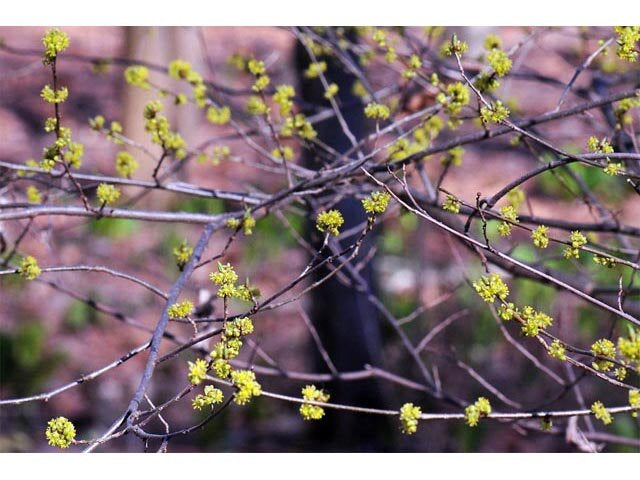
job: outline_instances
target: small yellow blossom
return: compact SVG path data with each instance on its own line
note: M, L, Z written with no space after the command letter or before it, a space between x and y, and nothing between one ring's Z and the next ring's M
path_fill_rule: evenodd
M148 68L139 65L135 65L127 68L124 72L124 76L126 81L131 85L136 86L143 89L149 89L150 85L148 80L149 76Z
M260 384L256 381L254 372L247 370L236 370L231 372L231 380L233 384L237 389L234 398L234 402L239 405L243 405L247 403L254 397L261 395L262 392Z
M371 195L361 200L361 202L365 211L372 215L381 214L385 212L388 206L391 197L387 192L383 191L376 191L371 193Z
M486 303L493 303L496 299L505 300L509 294L508 286L506 285L498 274L493 273L483 277L473 283L473 286L478 293Z
M106 183L102 183L98 185L96 192L97 197L100 203L104 205L112 204L118 200L120 196L120 191L114 186Z
M25 256L22 260L17 271L20 275L28 280L33 280L38 277L41 273L41 269L38 265L37 260L32 256Z
M208 362L200 358L196 359L195 363L190 361L188 362L188 366L189 370L188 375L189 382L194 385L200 384L206 377L208 368Z
M456 214L460 212L461 204L459 200L455 197L451 195L447 195L447 196L442 206L443 209L445 210Z
M344 223L344 219L341 213L337 210L321 211L316 220L316 226L319 231L323 232L327 232L335 236L339 236L339 229L342 225Z
M593 354L610 360L614 360L616 356L616 348L613 342L608 339L604 338L598 340L592 344L591 351ZM614 365L613 363L607 360L599 360L593 361L592 365L594 369L602 371L609 371Z
M74 425L66 418L61 416L50 420L48 423L45 435L49 445L65 449L69 447L74 441L76 432Z
M139 167L138 163L133 156L133 155L126 151L119 151L116 156L116 169L122 177L129 178L136 172Z
M564 361L566 360L566 352L565 348L560 341L556 339L551 344L548 349L548 352L550 356L559 360Z
M608 425L612 423L613 419L609 411L605 407L602 402L598 401L591 405L591 410L594 414L597 419L601 421L604 425Z
M200 394L196 396L192 402L192 405L194 409L200 410L206 406L222 403L224 399L223 392L219 389L211 385L204 386L204 394Z
M531 237L535 246L542 249L547 248L549 243L548 231L548 227L544 226L545 225L541 225L531 232Z
M194 304L188 300L172 304L167 310L169 318L174 319L184 318L188 316L192 312L194 308Z
M322 390L318 389L313 385L307 385L302 390L303 399L306 400L325 403L330 399L330 395ZM300 413L305 420L318 420L323 417L325 413L323 408L319 406L306 403L303 403L299 408Z
M184 240L177 246L171 251L176 261L178 268L182 269L190 259L193 253L193 248Z
M45 64L50 64L56 59L57 55L68 47L70 42L67 34L60 30L55 28L46 31L42 39L42 43L45 49L43 60Z
M475 403L465 408L465 421L469 426L474 427L478 425L480 418L484 417L490 414L492 410L490 403L485 397L479 397Z
M39 190L35 186L31 185L27 187L26 193L27 201L32 204L38 204L42 203L42 195Z
M377 103L369 103L365 108L364 112L366 117L371 118L378 120L384 120L390 117L390 110L388 106Z
M421 408L411 403L405 403L400 410L400 416L401 428L402 432L408 435L414 434L417 430L418 425L418 421L422 413Z

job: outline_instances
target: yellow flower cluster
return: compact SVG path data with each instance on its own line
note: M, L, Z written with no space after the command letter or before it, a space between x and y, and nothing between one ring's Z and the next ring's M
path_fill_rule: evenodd
M418 143L412 142L406 137L402 137L395 141L392 145L387 148L387 153L389 156L391 161L400 161L405 159L411 155L420 151L421 147Z
M107 132L107 139L112 141L118 145L122 145L123 143L122 139L117 136L122 133L123 129L121 124L117 121L112 121ZM106 120L102 115L97 115L97 116L89 120L90 127L94 130L98 132L105 128L105 124Z
M224 265L218 262L218 271L210 274L210 280L215 284L222 287L227 286L234 286L236 281L239 279L233 268L230 264ZM222 296L231 296L229 295L219 295Z
M33 280L41 274L41 270L35 257L31 256L27 256L22 259L17 271L20 275L28 280Z
M253 234L253 229L256 224L256 220L251 214L249 210L246 210L242 221L243 233L248 236ZM286 157L286 151L285 154Z
M487 55L487 59L497 75L497 76L502 77L506 75L510 70L512 66L512 61L504 51L497 48L492 48Z
M617 342L617 346L623 359L630 364L636 364L636 369L640 372L640 330L631 328L629 328L629 338L619 337Z
M63 155L64 158L69 165L74 168L80 168L82 161L82 157L84 153L84 147L81 143L68 141L66 144L67 148Z
M414 434L417 430L418 425L418 421L422 413L420 406L416 406L412 403L405 403L400 410L400 416L401 428L402 432L408 435Z
M270 110L266 104L260 97L256 96L250 96L247 101L246 108L247 112L253 115L259 116L260 115L266 115Z
M253 229L256 225L256 221L251 215L248 209L243 216L242 220L235 218L230 218L226 221L226 225L228 228L235 229L242 227L244 235L253 235ZM285 154L286 157L286 151Z
M35 186L31 185L27 187L26 193L27 201L32 204L38 204L42 203L42 195L39 190Z
M485 106L481 107L480 112L480 117L481 121L485 124L490 123L498 123L502 122L509 116L510 112L507 106L503 105L503 103L499 100L495 101L497 102L492 102L489 107Z
M607 138L604 138L600 140L593 136L588 139L587 146L589 151L596 153L613 153L614 149ZM607 164L603 171L607 174L613 176L617 175L623 171L623 163L617 163L613 162L607 157Z
M235 297L249 302L257 293L247 285L236 285L238 277L233 268L229 263L225 264L218 263L217 272L210 273L209 278L213 283L219 287L217 295L222 298Z
M447 196L442 206L443 209L445 210L456 214L460 212L461 204L459 200L455 197L451 195L447 195Z
M419 145L423 148L425 148L429 146L433 140L437 138L444 126L444 123L441 117L434 115L428 119L414 131L414 138ZM462 147L460 147L463 151Z
M506 303L501 303L498 309L498 314L503 320L508 321L512 319L517 315L520 315L520 310L511 302Z
M592 411L596 419L600 420L604 425L608 425L612 423L613 419L609 411L605 407L602 402L598 401L593 403L591 407L591 411Z
M263 92L270 83L270 79L268 75L266 75L266 68L264 62L254 59L250 59L247 64L248 69L251 74L255 76L255 81L251 88L255 92Z
M508 222L518 223L517 213L515 208L512 204L501 208L501 214L507 221L502 221L498 227L498 231L501 236L506 237L510 235L512 230L512 224Z
M129 178L136 172L139 167L138 163L135 159L132 154L126 151L119 151L116 156L116 170L122 177Z
M537 336L541 330L550 327L553 323L553 318L542 312L536 311L532 306L525 306L519 316L523 319L522 331L525 336Z
M252 90L256 92L259 92L264 91L269 84L270 83L270 79L267 75L263 75L258 77L252 86Z
M231 372L231 381L237 390L234 396L234 402L239 405L243 405L249 402L254 397L261 395L262 392L260 384L256 380L254 372L247 370L237 370Z
M206 377L209 366L208 362L203 359L198 358L195 362L188 361L188 378L190 383L194 385L200 384Z
M314 139L317 135L317 133L310 122L306 118L304 114L297 114L293 117L287 117L280 131L280 135L285 138L293 136L295 134L303 139L310 140Z
M56 28L46 31L42 39L42 43L45 49L43 59L44 64L50 64L54 61L59 53L68 48L70 42L67 34Z
M172 131L167 117L159 113L164 107L161 101L157 100L148 102L145 107L143 115L146 120L145 125L146 132L150 133L152 142L160 146L166 151L173 154L176 158L180 160L186 157L186 142L180 134Z
M323 390L319 389L313 385L307 385L302 390L303 399L309 401L326 403L331 396ZM299 410L304 420L318 420L322 418L325 413L323 408L319 406L306 403L302 403Z
M49 103L56 104L64 102L68 97L69 93L67 87L62 87L54 91L50 85L45 85L42 89L40 95L45 101Z
M49 421L45 433L45 435L49 445L64 449L69 447L74 441L76 433L75 426L66 418L61 416Z
M372 102L365 107L364 112L366 117L378 120L384 120L390 117L390 110L388 106L381 104Z
M214 124L219 125L225 125L230 121L231 117L231 112L228 106L219 107L210 106L207 110L207 117L208 121Z
M344 219L342 215L339 211L334 209L335 210L324 211L320 212L317 217L316 222L316 227L319 231L323 232L327 232L335 236L339 236L339 228L344 224Z
M169 64L168 69L168 74L173 78L186 81L192 86L192 90L195 103L200 108L204 108L207 104L207 88L201 75L193 69L190 63L180 59L176 59ZM178 95L175 103L177 104L186 103L186 98L182 95Z
M149 77L149 72L148 68L140 65L134 65L125 69L124 74L125 79L128 84L138 87L145 90L150 88Z
M468 44L465 42L458 39L457 35L454 34L451 41L447 42L442 45L440 49L440 53L444 56L451 56L455 54L461 55L468 50Z
M640 390L636 389L631 389L633 390L630 390L628 395L629 401L629 405L634 408L637 409L633 411L632 414L633 418L638 416L638 412L637 410L640 410Z
M314 62L310 63L308 67L304 72L304 76L307 78L316 78L322 73L326 72L327 68L327 64L324 60L319 62Z
M488 34L483 43L485 50L490 51L494 49L498 49L501 48L502 44L500 37L494 34Z
M436 101L443 105L445 111L448 115L453 116L458 115L464 106L468 105L470 98L470 93L466 86L460 82L456 82L447 86L445 91L440 93L436 97Z
M250 334L254 332L254 327L252 322L250 318L246 317L242 317L236 319L232 321L226 322L224 329L224 336L227 338L239 338Z
M293 86L287 84L283 84L276 87L276 91L273 95L273 100L278 106L280 111L280 115L284 117L290 114L294 105L292 99L295 95L295 90Z
M335 83L331 83L327 88L324 93L324 97L328 100L334 98L337 93L338 93L339 89L338 85Z
M490 414L492 410L489 400L484 397L479 397L474 404L470 405L465 408L465 421L469 426L474 427L478 425L480 418L484 417Z
M376 191L371 193L371 195L361 200L361 202L365 211L372 215L381 214L385 212L388 206L391 196L387 192L383 191Z
M356 96L360 98L364 101L367 101L370 97L368 92L360 80L356 80L353 84L352 91L352 93Z
M613 268L617 263L617 262L614 258L601 256L596 254L593 257L594 262L607 268Z
M614 107L614 113L618 121L617 127L621 129L623 125L629 125L633 123L633 117L630 111L634 108L640 107L640 96L636 96L635 98L627 98L619 101Z
M503 320L508 321L516 317L522 324L521 331L526 336L537 336L541 330L550 327L553 323L553 318L543 312L536 311L532 306L526 306L521 310L512 303L501 303L498 309L498 314ZM499 294L493 294L493 292L499 291L503 294L505 293L500 284L501 280L493 288L488 285L478 285L474 284L479 293L487 302L492 303L497 297L504 301L508 292L507 288L505 297L499 297ZM556 352L561 357L561 349L562 345L553 342L548 352L553 357Z
M294 156L294 152L292 148L288 146L284 146L283 148L282 146L282 153L280 149L281 148L274 148L271 153L272 156L278 159L282 158L284 153L284 159L285 161L289 161L293 160Z
M495 72L491 73L481 72L477 77L474 82L474 86L481 92L493 92L499 88L500 83Z
M169 318L173 319L177 319L184 318L188 317L194 309L194 304L188 300L183 301L175 303L169 306L168 310L167 310Z
M564 257L568 259L573 258L579 258L579 252L580 248L586 244L587 240L585 236L579 231L572 231L569 240L571 245L566 248L563 252Z
M619 162L617 163L609 161L608 161L607 165L603 170L607 175L614 176L618 175L623 172L623 164Z
M192 70L191 64L189 62L179 59L171 61L168 67L168 72L169 76L175 79L182 80L187 80Z
M219 389L211 385L204 386L204 394L198 394L192 402L192 407L195 409L200 410L206 406L222 403L224 399L223 392Z
M230 374L232 369L228 361L238 355L243 344L242 337L252 333L254 328L251 320L247 317L242 317L230 322L225 322L224 330L220 340L209 354L213 361L213 367L214 371L219 378L227 378Z
M201 151L196 157L197 163L204 163L211 160L212 165L216 166L220 164L221 161L229 158L231 154L231 151L229 147L225 145L220 145L213 147L211 155L204 151Z
M588 140L587 145L589 151L595 153L613 153L614 151L613 147L610 144L608 139L606 138L599 140L594 136L590 136Z
M96 191L96 195L99 201L102 205L106 205L114 203L118 200L120 196L120 192L118 188L112 185L104 183L98 185Z
M559 360L564 361L566 360L566 349L560 341L556 339L551 344L548 349L548 352L550 356Z
M176 261L176 263L179 269L182 270L191 257L193 253L193 249L185 239L179 245L173 248L172 253Z
M608 360L605 360L600 359L593 362L592 365L595 370L604 371L609 371L615 364L609 360L615 360L616 354L616 348L613 342L608 339L604 338L598 340L591 345L591 352L599 357L603 357Z
M536 229L531 232L531 237L535 246L539 248L544 249L548 247L549 241L548 232L549 228L544 225L539 225Z
M263 61L252 58L248 61L247 66L250 73L255 76L258 76L266 74L266 69L265 65Z
M473 282L473 286L478 293L486 303L493 303L496 299L505 300L509 294L508 286L506 285L498 274L493 273L483 277Z
M422 67L422 62L419 56L415 54L411 54L407 63L408 66L402 73L403 78L409 79L413 78L417 75L417 71Z
M629 62L635 62L638 58L638 48L637 43L640 42L640 26L617 26L613 28L617 36L616 42L618 46L616 52L617 56L622 59Z

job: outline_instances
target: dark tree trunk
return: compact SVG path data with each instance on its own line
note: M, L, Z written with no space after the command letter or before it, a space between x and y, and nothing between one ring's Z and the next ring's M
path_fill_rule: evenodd
M313 291L311 318L338 372L360 370L366 365L381 365L382 347L379 316L376 310L363 294L346 286L334 276ZM350 413L327 410L325 418L310 427L314 439L319 442L314 448L325 450L356 451L383 451L388 443L389 426L387 419L374 416L364 417ZM351 92L355 78L341 67L339 61L323 57L318 59L327 62L328 68L325 75L329 83L336 83L339 88L337 99L344 117L351 131L357 139L362 138L366 128L362 102ZM383 394L376 380L353 382L331 382L324 386L330 391L332 401L346 404L377 407L384 406ZM324 98L324 89L320 79L306 79L302 73L312 61L303 45L298 44L296 52L296 62L300 80L302 102L310 109L329 106L329 102ZM334 117L315 125L320 140L342 154L352 146L337 119ZM358 198L344 198L335 207L343 214L345 222L341 230L345 231L367 219ZM308 226L308 236L316 248L320 247L322 239L316 230L312 219ZM370 262L359 274L374 288L373 266ZM310 151L305 159L308 168L316 168L321 165ZM369 236L358 257L363 258L371 247L373 235ZM329 371L320 355L316 355L315 363L320 370ZM346 246L355 240L355 236L343 240L341 245ZM321 269L315 279L325 276L330 270Z

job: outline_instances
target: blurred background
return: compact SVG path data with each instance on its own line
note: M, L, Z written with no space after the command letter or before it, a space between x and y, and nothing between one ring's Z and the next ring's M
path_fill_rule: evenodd
M162 66L179 57L190 62L195 70L221 88L213 92L232 105L241 105L251 82L228 61L234 53L264 59L273 84L292 83L313 114L314 90L303 83L301 54L290 30L272 27L138 27L88 28L69 27L70 46L57 65L61 83L71 92L62 109L63 123L72 129L74 138L85 145L83 172L112 174L115 155L121 148L90 129L88 120L99 114L122 123L127 136L153 150L140 117L145 103L158 96L127 85L122 76L126 58ZM487 392L459 363L461 359L526 410L556 399L549 408L576 408L575 392L565 392L506 341L500 327L469 286L455 251L464 259L471 258L439 232L405 213L388 216L368 248L377 252L368 274L388 309L403 322L403 328L416 342L445 318L455 314L455 321L433 339L423 357L436 366L443 383L460 398L473 399ZM28 284L13 274L0 276L0 398L5 399L48 391L106 364L148 339L149 334L121 321L126 317L152 328L163 305L157 297L117 279L93 273L63 273ZM327 411L323 422L303 422L296 405L262 397L243 408L230 408L199 432L171 441L170 451L410 451L444 452L575 451L576 446L565 441L564 430L546 435L495 421L472 429L459 422L426 422L411 438L402 435L395 420ZM302 318L301 309L316 322L329 351L352 353L336 360L339 370L356 370L369 363L410 378L417 376L393 330L380 320L370 332L358 321L370 315L356 299L330 283L326 289L279 310L263 312L255 318L257 343L276 365L287 371L327 373ZM40 218L21 243L21 250L37 257L42 265L102 264L135 274L167 289L179 274L170 253L184 238L194 245L200 233L200 226L138 222L129 219ZM61 414L73 420L80 439L98 435L124 410L138 382L145 357L140 355L103 376L46 401L0 407L0 451L50 451L43 434L47 420ZM42 128L50 109L38 94L51 75L40 59L42 28L0 28L0 160L19 163L38 158L51 139ZM257 222L254 235L235 241L224 260L233 263L242 280L247 277L268 296L308 262L308 256L278 219L271 215ZM467 147L461 167L451 169L442 186L472 204L477 192L492 193L536 164L536 158L510 145L508 136ZM610 29L555 28L546 30L518 52L513 69L567 82L577 67ZM515 299L552 313L565 340L587 346L612 326L610 319L602 323L601 313L570 295L532 281L516 280L511 285ZM215 164L192 161L177 173L179 179L208 188L272 193L282 186L282 177L230 160ZM344 384L322 383L337 403L396 408L411 400L429 412L449 409L426 395L385 382L369 380ZM593 218L588 207L567 192L555 174L548 173L525 185L529 210L540 216L587 222ZM193 104L167 110L172 124L190 145L228 145L235 155L250 159L256 154L230 130L209 124ZM532 116L554 109L564 84L506 77L498 93L517 116ZM640 204L618 180L592 168L573 170L625 223L638 226ZM606 136L604 112L596 112L543 126L538 130L568 151L584 151L588 135ZM160 210L220 213L231 209L225 202L156 192L140 200L137 207ZM486 34L498 33L508 49L530 34L530 29L469 27L442 31L443 40L454 31L471 45L470 60L479 55ZM175 393L177 379L185 379L188 354L157 369L151 391L153 398L164 399ZM576 275L592 275L602 285L617 285L617 272L595 270L592 262L564 263L558 254L557 265ZM609 54L580 76L576 87L591 90L597 76L627 68ZM274 375L257 375L265 390L297 396L306 382ZM587 377L580 384L587 399L606 391L611 404L625 405L625 393L614 391ZM172 426L188 426L203 416L184 403L166 413ZM608 429L612 434L638 439L638 423L621 414ZM524 231L514 233L514 257L532 262L536 255ZM103 447L107 451L141 451L141 441L130 434ZM398 80L394 71L370 65L371 82L378 88ZM184 297L197 298L207 281L208 269L199 269L187 287ZM10 243L19 235L26 221L0 223L0 231ZM301 235L310 235L304 212L291 212L286 218ZM141 166L135 178L147 178L155 165L133 149ZM223 249L228 234L217 232L207 252L213 254ZM173 88L179 85L162 72L151 71L151 81ZM436 179L442 167L439 156L424 163L428 174ZM417 93L406 106L416 111L433 100ZM7 202L13 193L0 173L0 201ZM561 364L545 362L562 379L574 378ZM360 118L354 118L361 135L375 128ZM607 451L638 451L636 446L615 444ZM191 326L173 325L172 330L188 337ZM546 356L539 345L526 344L537 358ZM327 123L320 134L330 140L333 126ZM629 309L638 309L638 294L629 298ZM569 94L566 107L585 100ZM296 162L307 163L302 151L296 151ZM466 266L478 276L481 265ZM363 110L356 97L353 112ZM509 409L492 398L496 409ZM127 197L139 193L125 188ZM13 188L26 189L27 181Z

